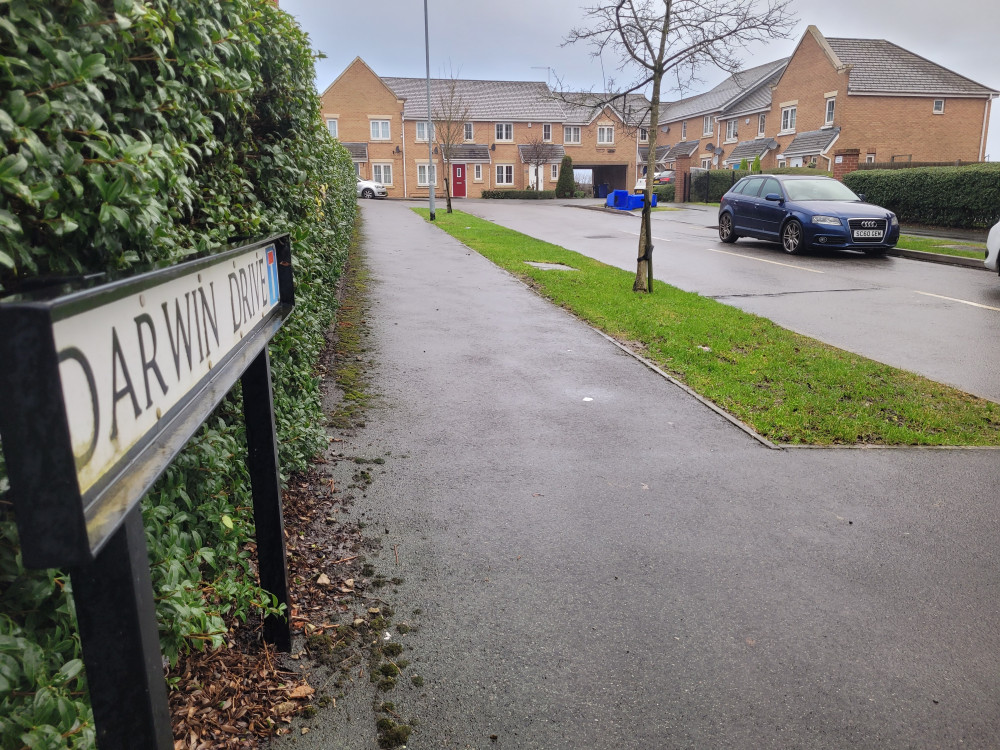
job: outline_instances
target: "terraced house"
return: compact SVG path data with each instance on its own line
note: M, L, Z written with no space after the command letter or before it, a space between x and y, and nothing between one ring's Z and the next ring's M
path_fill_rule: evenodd
M975 162L984 160L991 101L999 93L885 40L825 38L816 26L809 26L790 57L760 65L730 77L708 92L664 105L659 132L673 147L661 157L664 164L684 163L709 168L736 168L744 158L750 163L759 156L763 167L816 165L820 169L843 173L861 161Z
M649 106L642 96L628 99L629 114L620 107L596 106L597 95L572 95L569 101L556 95L542 82L431 79L431 114L436 126L428 128L426 82L423 78L380 77L358 56L321 95L323 115L331 131L350 151L359 176L385 183L390 197L425 197L432 182L438 195L442 194L444 170L449 168L451 192L455 197L479 197L484 189L554 189L563 155L570 154L575 168L592 169L595 184L607 184L610 189L627 189L635 184L639 138L648 137L648 130L627 123L630 116L641 120Z

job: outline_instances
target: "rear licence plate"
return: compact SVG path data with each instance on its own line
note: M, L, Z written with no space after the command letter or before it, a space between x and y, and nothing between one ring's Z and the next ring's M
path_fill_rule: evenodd
M855 239L864 238L881 238L883 235L883 231L876 229L862 229L853 231L853 236Z

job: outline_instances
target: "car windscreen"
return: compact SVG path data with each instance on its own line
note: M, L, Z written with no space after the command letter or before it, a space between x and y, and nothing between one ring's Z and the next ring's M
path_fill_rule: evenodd
M838 181L830 179L804 179L800 180L787 180L782 183L789 200L796 201L856 201L861 200L854 192Z

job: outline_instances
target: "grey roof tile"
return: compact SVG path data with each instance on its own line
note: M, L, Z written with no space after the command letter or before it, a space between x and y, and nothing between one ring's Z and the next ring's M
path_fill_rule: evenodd
M692 156L698 151L700 145L700 141L683 141L673 145L664 158L665 161L671 161L679 157Z
M342 142L342 145L345 146L350 154L353 161L368 161L368 142Z
M702 94L665 104L661 109L659 119L660 123L672 122L690 117L716 113L735 101L763 86L777 73L784 69L788 61L788 57L754 67L730 76L711 90Z
M762 138L751 140L739 142L730 154L725 160L727 162L738 163L744 158L751 162L758 156L763 156L766 151L777 149L779 144L774 139L768 138Z
M905 93L919 95L959 95L986 96L997 92L885 40L863 39L827 38L828 44L844 64L851 65L849 88L851 92L874 92Z
M561 94L566 125L585 125L590 123L606 106L610 106L623 121L633 126L648 125L650 102L646 97L640 94L629 94L622 97L615 97L607 93L569 92Z
M840 127L797 133L792 142L779 154L783 158L812 155L817 155L825 151L833 142L840 133Z
M541 163L557 163L561 161L565 155L565 150L563 146L558 144L538 144L538 153L535 153L536 144L520 144L518 147L519 155L522 163L532 163L537 156Z
M451 162L490 162L491 158L489 146L484 144L456 144L451 147Z
M431 79L431 104L432 112L448 106L452 95L452 83L460 108L467 108L469 121L562 122L564 115L562 106L554 97L547 85L541 82ZM398 97L405 99L403 117L409 120L427 119L426 78L410 78L382 77L382 79Z
M671 145L656 145L656 158L657 162L661 162L664 160L671 148ZM649 148L641 145L638 149L640 163L646 163L648 156Z

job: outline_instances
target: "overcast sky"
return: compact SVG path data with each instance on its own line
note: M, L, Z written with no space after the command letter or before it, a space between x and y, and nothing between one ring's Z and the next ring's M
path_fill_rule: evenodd
M506 0L500 4L481 0L428 0L432 77L448 77L452 71L461 78L554 81L557 74L566 87L583 90L602 89L602 65L584 45L560 46L570 29L582 22L582 7L594 4L577 0ZM792 0L797 23L789 39L775 40L747 51L744 64L749 67L789 55L809 24L815 24L826 37L883 38L992 89L1000 90L1000 57L996 56L1000 31L1000 2L996 0L952 0L946 4L897 0ZM279 0L281 7L296 17L317 50L327 57L317 62L317 87L321 93L357 55L363 58L380 76L421 77L425 75L424 20L422 0L381 0L375 3L352 0ZM993 103L987 152L991 161L1000 161L1000 98ZM694 86L686 95L707 90L724 76L708 69L701 74L704 84ZM603 60L603 75L625 79L613 58ZM678 98L676 93L664 93L665 98Z

